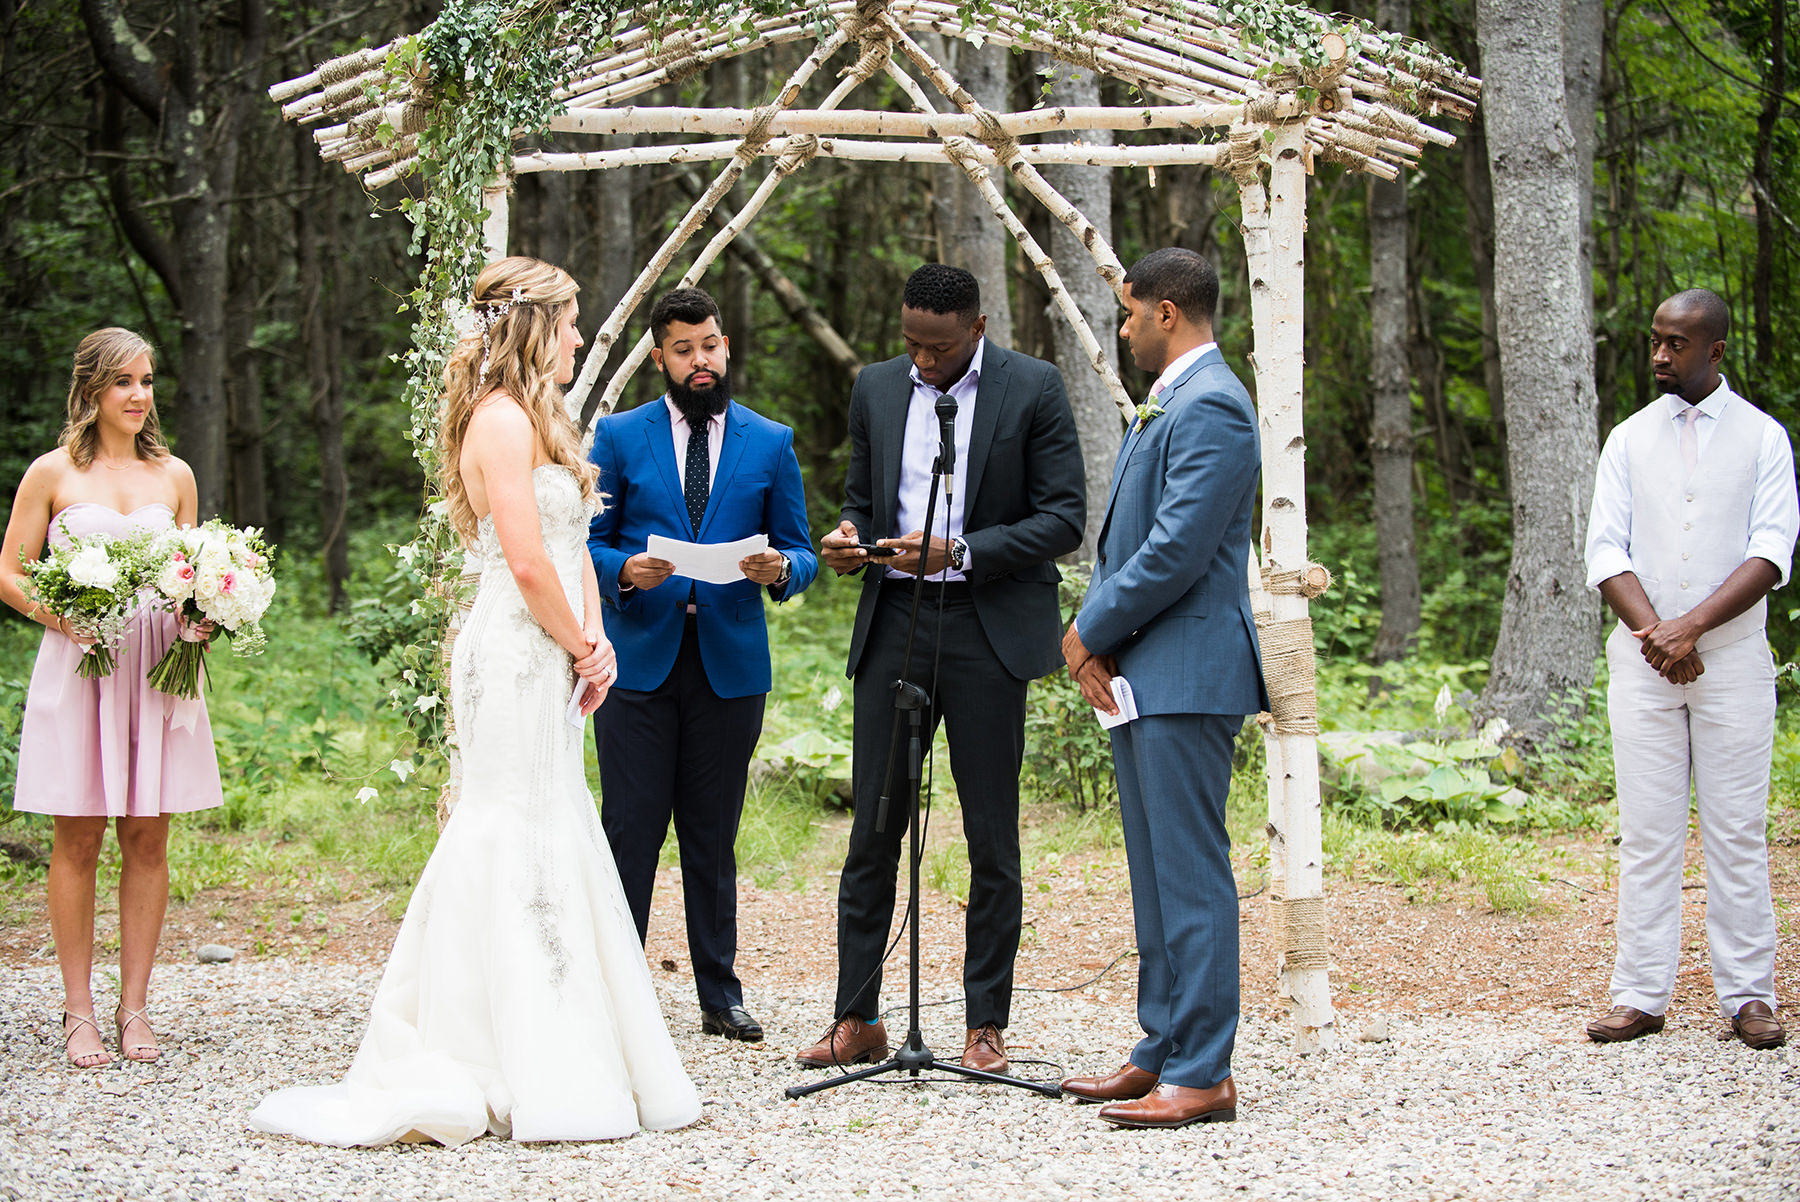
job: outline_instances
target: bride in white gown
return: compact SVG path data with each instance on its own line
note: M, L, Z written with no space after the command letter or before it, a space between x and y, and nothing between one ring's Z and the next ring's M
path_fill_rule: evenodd
M527 1141L607 1139L690 1124L700 1116L699 1098L675 1053L584 775L583 726L564 719L576 680L583 681L582 716L599 707L615 673L585 538L598 494L554 384L571 380L577 347L575 285L566 272L517 256L487 266L475 284L476 326L449 361L442 438L444 492L481 584L452 651L452 701L462 760L462 793L417 884L373 1002L365 1036L347 1076L337 1085L285 1089L265 1098L250 1118L258 1129L343 1147L425 1138L454 1147L485 1132Z

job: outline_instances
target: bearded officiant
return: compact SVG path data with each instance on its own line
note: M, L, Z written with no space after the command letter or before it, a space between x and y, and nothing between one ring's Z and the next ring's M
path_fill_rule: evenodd
M816 566L791 428L757 414L730 396L729 346L714 299L691 286L663 294L651 308L652 358L667 387L660 399L599 421L590 455L607 503L590 527L589 546L602 592L604 627L618 654L618 680L594 720L602 790L602 822L640 938L646 938L658 857L672 820L678 844L687 932L704 1032L745 1041L761 1040L763 1029L746 1008L735 965L737 927L735 839L772 675L763 595L779 603L797 596L815 579ZM768 547L739 559L740 579L714 584L677 574L673 562L647 554L651 534L687 543L722 544L764 534Z

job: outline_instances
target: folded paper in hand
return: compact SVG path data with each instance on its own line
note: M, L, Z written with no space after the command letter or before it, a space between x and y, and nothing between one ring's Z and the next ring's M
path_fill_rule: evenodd
M1109 714L1096 707L1094 711L1099 722L1103 729L1109 729L1133 720L1139 716L1131 686L1124 676L1115 676L1111 678L1110 687L1113 700L1118 710L1117 714Z
M578 678L575 683L574 689L565 711L565 719L570 725L579 730L585 729L585 716L582 712L582 704L587 686L587 681Z
M728 543L704 544L688 542L654 534L648 536L646 550L648 555L674 564L674 574L700 582L723 584L747 578L739 566L739 561L768 549L768 535L760 533Z

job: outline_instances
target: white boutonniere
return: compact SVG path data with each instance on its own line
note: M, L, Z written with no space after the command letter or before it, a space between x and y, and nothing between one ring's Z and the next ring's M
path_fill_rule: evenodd
M1165 412L1155 394L1136 407L1135 418L1131 431L1134 434L1142 430L1152 420Z

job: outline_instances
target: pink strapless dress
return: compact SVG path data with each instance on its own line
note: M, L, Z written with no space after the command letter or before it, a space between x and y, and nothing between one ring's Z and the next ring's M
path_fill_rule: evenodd
M45 632L31 677L21 734L14 808L19 811L78 817L140 817L204 809L222 804L220 777L204 700L184 703L151 687L144 677L176 639L174 615L146 605L132 617L112 675L92 680L77 676L82 647L53 629ZM100 504L81 502L67 506L51 519L50 546L61 546L72 537L172 527L173 511L158 502L127 515Z

